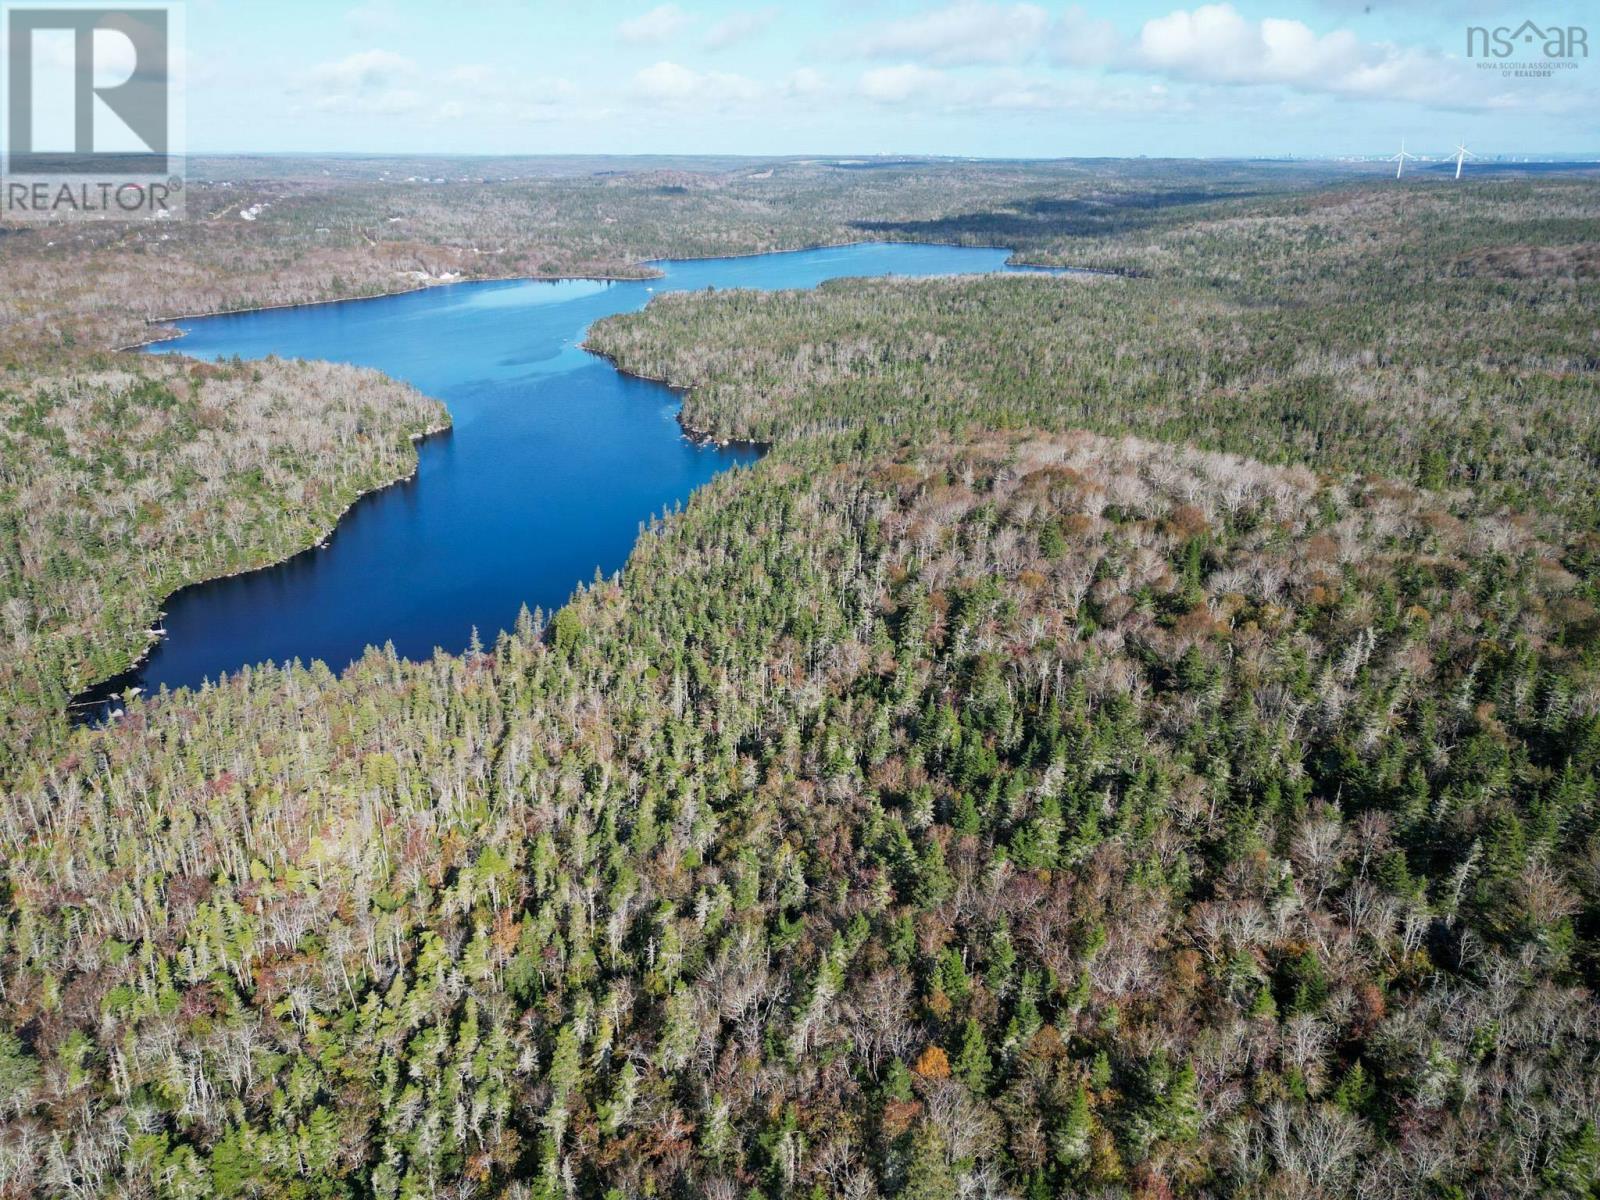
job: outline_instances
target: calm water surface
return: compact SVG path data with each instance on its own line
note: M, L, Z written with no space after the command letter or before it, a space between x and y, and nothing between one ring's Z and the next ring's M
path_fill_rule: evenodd
M696 446L683 437L676 422L679 399L663 385L626 377L580 347L587 327L599 317L641 309L655 293L706 288L803 289L835 277L986 273L1005 269L1006 250L917 245L868 245L742 258L657 263L666 277L642 282L561 281L459 284L390 298L183 321L184 338L151 349L203 359L280 357L330 360L377 368L445 402L454 420L452 433L422 443L417 477L364 498L342 521L328 544L261 571L187 588L167 601L163 638L138 670L97 690L99 698L125 689L193 686L254 663L319 660L340 670L371 646L392 642L402 657L427 658L438 647L457 653L477 627L486 645L515 622L520 606L558 608L580 583L623 566L643 520L668 510L715 474L756 460L754 448Z

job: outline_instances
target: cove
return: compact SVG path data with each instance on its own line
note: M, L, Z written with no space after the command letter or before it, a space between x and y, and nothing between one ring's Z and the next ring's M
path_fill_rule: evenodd
M377 368L446 403L454 429L420 444L415 477L366 496L345 515L328 543L260 571L190 586L166 600L163 637L135 669L84 694L74 707L79 714L101 712L126 690L193 687L253 664L319 660L340 671L372 645L391 643L403 658L426 659L438 648L459 653L477 628L485 645L514 623L522 606L557 609L580 583L623 567L643 522L685 501L699 484L760 457L755 446L696 446L677 426L678 396L662 384L627 376L580 347L588 326L601 317L641 309L655 293L709 288L794 289L848 276L977 274L1007 270L1008 250L920 244L868 243L834 248L733 258L656 262L661 279L620 282L584 280L462 283L388 297L179 321L184 337L148 349L202 359L279 357L328 360Z

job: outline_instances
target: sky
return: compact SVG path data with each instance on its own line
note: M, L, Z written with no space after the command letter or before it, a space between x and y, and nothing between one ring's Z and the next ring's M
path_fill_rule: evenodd
M1582 25L1600 52L1600 7L1571 0L1231 0L1207 5L1168 0L1083 0L1079 3L916 3L870 0L775 4L713 0L632 3L537 0L189 0L186 9L188 145L190 152L745 154L930 154L991 157L1365 155L1392 152L1404 137L1410 150L1441 155L1460 142L1486 155L1600 152L1600 53L1548 78L1516 78L1467 57L1468 26Z

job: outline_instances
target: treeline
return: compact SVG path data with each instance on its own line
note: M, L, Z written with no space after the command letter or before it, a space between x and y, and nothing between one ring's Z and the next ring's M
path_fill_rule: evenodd
M1137 215L1149 206L1190 206L1236 194L1304 188L1333 177L1328 168L1256 169L1221 164L1057 163L1018 164L922 163L858 170L826 163L782 162L735 166L557 173L545 178L465 177L463 163L393 164L419 175L374 181L370 164L349 172L326 160L261 162L200 162L186 196L187 220L143 224L83 223L61 226L1 225L0 359L30 360L77 346L104 348L145 341L148 321L179 315L361 297L414 288L447 277L650 276L649 259L758 253L864 240L952 240L1014 246L1035 254L1073 228L1073 204ZM1030 213L1027 223L998 230L995 213Z
M589 335L590 346L645 374L692 388L683 413L688 426L761 441L867 427L889 433L930 424L957 431L968 423L1127 432L1278 461L1373 473L1438 488L1467 490L1479 508L1555 511L1585 527L1595 526L1600 440L1593 262L1575 247L1600 243L1600 188L1570 185L1540 189L1485 185L1463 192L1394 193L1386 190L1239 205L1161 234L1167 269L1145 278L1001 276L975 281L836 281L812 292L663 295L641 315L599 322ZM1522 270L1508 264L1544 245L1543 270ZM1143 262L1137 237L1106 266Z
M1510 268L1572 243L1600 196L1555 184L1512 196L1483 191L1460 257L1417 250L1436 215L1373 193L1329 200L1360 226L1316 264L1298 255L1306 230L1269 199L1189 215L1194 240L1256 229L1261 253L1213 264L1215 278L1011 279L830 286L816 297L708 295L664 302L594 334L627 367L694 383L687 419L709 432L773 441L761 465L720 477L641 539L626 571L464 656L408 666L377 650L338 680L322 667L248 671L207 693L159 697L33 764L0 813L0 1187L15 1193L195 1196L857 1197L1591 1197L1600 1171L1600 1028L1592 995L1600 965L1600 628L1592 439L1593 311L1580 279ZM1405 267L1363 318L1353 284L1383 260Z
M414 439L449 423L442 406L374 372L323 363L283 362L200 364L165 357L82 357L51 373L14 369L0 377L0 617L7 653L0 657L0 780L14 774L44 750L32 740L49 729L59 734L68 696L127 669L150 642L161 601L186 584L267 565L315 544L360 494L402 478L415 467Z

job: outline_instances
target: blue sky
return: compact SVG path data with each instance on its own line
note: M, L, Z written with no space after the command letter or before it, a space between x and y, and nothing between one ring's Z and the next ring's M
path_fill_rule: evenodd
M1590 152L1599 149L1600 54L1552 78L1508 78L1465 58L1470 24L1584 24L1600 52L1600 17L1573 0L1431 0L1236 0L1212 5L1171 0L1084 0L1080 3L727 2L555 3L544 0L189 0L187 21L189 150L540 153L946 154L991 156L1364 154L1390 150L1404 136L1410 149L1442 153L1459 140L1484 153Z

